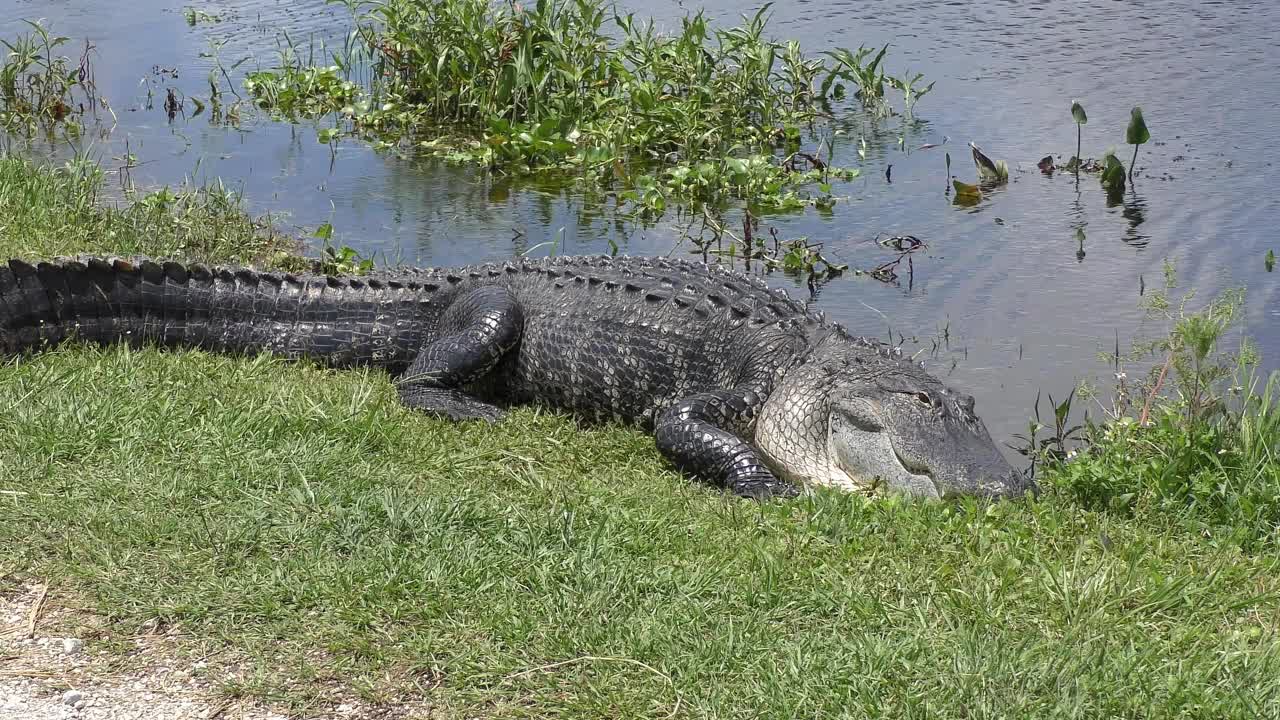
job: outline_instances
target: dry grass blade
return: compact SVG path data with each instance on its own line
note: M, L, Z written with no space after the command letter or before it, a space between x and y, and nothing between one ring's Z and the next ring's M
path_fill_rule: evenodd
M1149 421L1151 407L1162 387L1174 358L1173 353L1170 353L1160 372L1158 377L1155 383L1145 399L1139 420L1139 426L1146 426Z
M204 715L204 720L214 720L222 715L233 705L232 700L228 699L223 699L207 711Z
M62 677L61 673L45 670L40 670L33 668L7 668L5 669L0 669L0 678L24 678L31 679L35 678L46 679L50 679Z
M48 584L41 585L37 599L31 610L27 620L27 625L23 635L24 639L30 639L34 637L39 618L43 610L48 594Z

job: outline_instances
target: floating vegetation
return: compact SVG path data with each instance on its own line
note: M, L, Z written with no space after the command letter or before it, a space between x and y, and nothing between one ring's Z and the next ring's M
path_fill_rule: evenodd
M1126 186L1126 173L1122 162L1115 156L1114 152L1108 151L1104 158L1100 179L1102 186L1107 193L1108 199L1113 202L1118 202L1122 199Z
M201 23L220 23L224 20L222 15L188 6L182 9L184 18L189 27L194 27Z
M312 116L337 111L353 102L357 95L357 88L354 83L343 78L337 65L325 67L290 66L276 71L257 71L248 73L244 81L244 86L259 107L272 110L290 118Z
M832 194L831 179L851 180L859 175L859 170L823 167L802 171L793 170L790 163L779 164L773 157L754 155L745 158L729 157L694 164L682 163L666 169L661 177L645 174L632 178L632 187L619 193L618 200L631 203L640 214L659 215L670 200L687 204L705 203L715 206L724 206L734 199L747 201L750 208L758 212L784 213L811 206L828 207L836 202ZM817 194L797 189L808 185L814 185Z
M510 174L556 171L572 175L594 190L610 192L650 216L674 204L742 202L760 212L783 212L805 207L829 208L837 200L830 183L853 178L857 171L829 166L817 150L804 150L836 121L836 109L850 91L873 118L894 114L885 98L885 87L902 91L905 114L934 87L918 73L896 78L884 73L887 48L826 52L831 64L806 55L798 43L773 41L766 36L768 4L733 28L714 27L701 12L684 17L674 33L658 33L653 22L619 14L602 0L542 0L527 6L483 0L389 0L371 7L348 0L358 27L341 63L312 69L283 54L280 68L251 73L244 84L258 105L293 118L337 112L348 131L375 139L383 147L401 144L452 161ZM351 81L354 56L371 66L366 83Z
M954 202L956 205L969 206L977 204L981 198L981 189L976 185L965 183L957 179L952 180L955 190L955 195Z
M974 206L981 201L983 188L990 189L1007 183L1009 176L1008 165L1003 161L994 161L974 143L970 141L969 145L978 176L978 184L966 183L950 175L950 154L946 155L947 172L950 182L947 193L954 187L955 193L953 204L963 207Z
M724 222L703 207L699 217L700 227L696 235L686 229L682 239L695 245L695 253L702 255L704 262L718 261L733 264L740 259L748 271L755 263L767 271L781 271L786 274L803 277L811 292L826 282L841 275L849 268L847 264L832 261L823 254L823 244L811 242L805 237L783 240L774 227L769 227L767 235L760 231L760 219L748 209L743 214L741 235L729 230Z

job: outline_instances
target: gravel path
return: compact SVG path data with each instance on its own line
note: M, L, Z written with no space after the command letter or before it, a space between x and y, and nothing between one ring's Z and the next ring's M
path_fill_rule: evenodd
M128 639L136 648L125 655L92 648L94 644L75 638L41 636L41 619L56 611L47 607L52 604L42 586L27 585L7 597L0 595L0 720L287 720L286 716L250 702L222 698L214 691L213 674L224 669L210 667L207 662L185 659L177 652L175 639L159 633ZM352 701L321 714L309 714L305 717L359 720L370 718L403 717L403 710L376 709Z

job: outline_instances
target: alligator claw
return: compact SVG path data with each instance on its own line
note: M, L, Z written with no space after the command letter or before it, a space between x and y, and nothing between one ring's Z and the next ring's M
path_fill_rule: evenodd
M491 406L486 407L460 408L447 408L435 412L427 411L431 414L441 418L456 422L481 421L492 424L500 421L507 414L504 410Z
M730 480L729 489L737 496L761 501L777 499L788 499L798 497L801 493L801 489L796 484L771 476L755 476Z
M406 406L434 417L455 422L480 421L496 423L506 415L506 410L467 395L457 390L407 385L401 385L398 389L402 401Z

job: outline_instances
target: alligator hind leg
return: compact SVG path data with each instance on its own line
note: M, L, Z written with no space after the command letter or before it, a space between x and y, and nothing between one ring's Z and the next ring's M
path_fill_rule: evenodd
M778 497L792 497L800 493L797 486L774 475L765 465L754 448L729 429L745 426L749 410L761 401L759 395L749 388L696 394L681 400L662 413L655 424L655 437L659 450L680 469L741 496L762 499Z
M396 382L399 395L405 405L432 415L457 421L468 420L496 421L504 414L502 409L466 394L461 388L491 372L505 354L518 344L523 325L523 317L516 299L506 288L491 286L469 291L456 299L442 315L439 337L424 346L404 374Z

